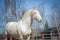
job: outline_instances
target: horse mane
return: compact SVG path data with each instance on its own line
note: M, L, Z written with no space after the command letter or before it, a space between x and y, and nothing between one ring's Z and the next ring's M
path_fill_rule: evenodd
M29 16L33 9L28 10L27 13L26 11L22 17L22 19L23 19Z
M34 9L31 9L24 13L24 14L22 18L28 17L30 14L31 13L35 10L37 10L37 8L32 8Z

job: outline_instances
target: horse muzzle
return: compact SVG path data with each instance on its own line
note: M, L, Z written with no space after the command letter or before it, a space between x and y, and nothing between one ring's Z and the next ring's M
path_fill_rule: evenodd
M42 19L40 19L37 21L41 23L42 21Z

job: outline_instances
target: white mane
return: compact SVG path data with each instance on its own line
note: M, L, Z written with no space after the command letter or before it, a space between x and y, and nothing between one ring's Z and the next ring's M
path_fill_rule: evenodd
M29 16L31 13L33 9L31 9L26 12L24 14L22 18L23 19Z

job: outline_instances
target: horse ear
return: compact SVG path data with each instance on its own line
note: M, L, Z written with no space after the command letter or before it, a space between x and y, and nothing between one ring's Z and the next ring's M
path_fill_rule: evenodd
M38 8L34 7L32 11L36 10Z
M31 13L32 13L33 16L34 12L33 14L34 10L38 9L35 7L34 7Z
M33 11L37 9L37 7L34 7L32 11L32 16L34 14Z

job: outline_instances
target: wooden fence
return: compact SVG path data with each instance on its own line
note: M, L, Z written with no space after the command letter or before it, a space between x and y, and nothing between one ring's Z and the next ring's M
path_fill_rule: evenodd
M54 34L50 33L51 34L40 34L37 36L32 36L30 40L60 40L59 35L58 34Z

